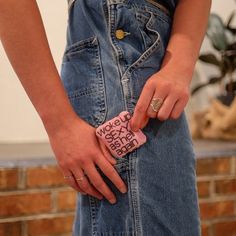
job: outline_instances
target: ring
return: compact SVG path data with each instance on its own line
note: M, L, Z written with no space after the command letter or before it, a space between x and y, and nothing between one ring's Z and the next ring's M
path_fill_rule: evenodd
M77 178L76 176L76 180L79 180L80 181L84 179L85 175L81 176L83 177Z
M67 175L69 176L64 176L64 179L70 178L74 177L71 175Z
M159 110L163 103L163 99L159 98L153 98L150 104L151 107L153 111L157 112Z

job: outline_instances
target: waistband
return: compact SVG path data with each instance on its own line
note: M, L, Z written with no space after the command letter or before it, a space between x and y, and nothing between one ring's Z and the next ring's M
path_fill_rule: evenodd
M151 4L152 4L158 8L166 14L170 16L172 15L171 12L171 11L167 6L163 5L160 1L156 0L144 0L147 2ZM110 0L110 1L108 0L108 2L113 3L121 3L125 1L123 0ZM68 10L70 7L76 0L67 0L68 4Z
M155 6L164 12L168 15L171 16L171 12L169 8L168 8L162 4L157 0L145 0L151 4L155 5Z
M161 10L161 11L170 16L172 16L171 11L171 9L170 9L161 2L162 1L156 0L107 0L108 4L115 4L124 3L128 3L133 1L135 3L144 3L146 2L153 5Z

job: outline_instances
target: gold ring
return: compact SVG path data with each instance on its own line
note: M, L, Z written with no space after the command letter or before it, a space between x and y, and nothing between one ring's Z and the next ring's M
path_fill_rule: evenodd
M69 176L64 176L64 179L70 178L74 178L73 177L72 175L67 175Z
M81 177L76 177L75 179L79 181L83 180L85 176L85 174Z
M163 103L163 99L159 98L153 98L150 104L151 107L154 112L157 112L159 110Z

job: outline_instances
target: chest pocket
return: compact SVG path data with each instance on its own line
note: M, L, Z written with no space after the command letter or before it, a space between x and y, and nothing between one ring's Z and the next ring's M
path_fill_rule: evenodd
M96 127L104 122L105 117L107 109L106 105L105 86L102 66L101 64L100 49L98 40L97 36L93 36L76 42L68 46L65 50L61 67L61 78L68 95L68 97L76 113L83 119L92 125Z

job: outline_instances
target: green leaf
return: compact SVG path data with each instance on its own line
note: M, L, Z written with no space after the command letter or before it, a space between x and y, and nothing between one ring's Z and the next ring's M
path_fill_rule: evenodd
M192 95L193 95L201 89L209 85L218 83L219 82L223 79L223 76L219 76L221 77L211 77L208 82L204 83L201 84L196 86L196 87L192 89L191 94Z
M200 60L206 63L214 65L219 67L221 66L221 62L217 59L215 55L211 53L207 53L209 54L203 54L199 56L199 60Z
M213 46L216 50L225 50L227 46L227 40L225 34L225 27L223 22L221 18L216 14L212 13L209 17L207 32L207 35L211 42Z

